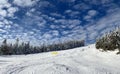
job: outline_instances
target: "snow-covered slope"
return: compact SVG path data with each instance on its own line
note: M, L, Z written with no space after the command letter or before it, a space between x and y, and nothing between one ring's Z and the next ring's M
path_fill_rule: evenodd
M115 53L117 52L100 52L99 50L95 49L95 44L84 47L68 50L56 52L53 53L53 52L44 53L28 55L4 56L0 56L0 74L120 74L120 55L116 55Z

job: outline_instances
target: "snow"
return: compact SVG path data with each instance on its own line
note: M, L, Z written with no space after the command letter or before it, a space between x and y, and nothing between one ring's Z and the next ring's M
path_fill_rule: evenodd
M34 54L26 55L20 55L4 56L0 56L0 74L120 74L120 55L116 55L116 53L117 51L102 52L96 49L94 44L84 47L76 48L68 50L60 51L56 51L45 53ZM55 53L57 54L52 54Z

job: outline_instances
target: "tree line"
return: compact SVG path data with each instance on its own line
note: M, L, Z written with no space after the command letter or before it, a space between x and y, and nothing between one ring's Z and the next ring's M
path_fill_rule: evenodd
M0 55L17 55L26 54L30 54L39 53L52 51L65 50L74 48L84 46L85 45L85 41L84 40L76 41L78 40L73 40L65 42L59 43L48 45L42 44L44 45L36 46L30 45L30 41L26 43L24 42L19 43L19 39L17 38L15 43L13 44L7 43L7 39L4 39L0 47Z

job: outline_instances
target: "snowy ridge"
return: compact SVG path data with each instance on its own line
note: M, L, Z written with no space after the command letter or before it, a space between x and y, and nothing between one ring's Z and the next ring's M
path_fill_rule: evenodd
M120 74L120 55L115 55L116 51L112 52L100 52L99 50L95 49L95 44L84 47L78 48L67 50L62 51L58 51L57 54L52 54L52 52L36 54L26 55L2 56L0 58L0 74Z

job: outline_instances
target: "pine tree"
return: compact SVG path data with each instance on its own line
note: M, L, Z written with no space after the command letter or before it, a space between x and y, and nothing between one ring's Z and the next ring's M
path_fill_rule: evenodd
M96 48L99 49L103 49L105 51L109 50L110 51L115 51L113 50L118 49L119 50L119 54L120 52L120 28L107 34L102 37L96 41Z
M7 44L7 39L5 39L2 44L1 49L2 54L5 55L9 55L11 53Z

